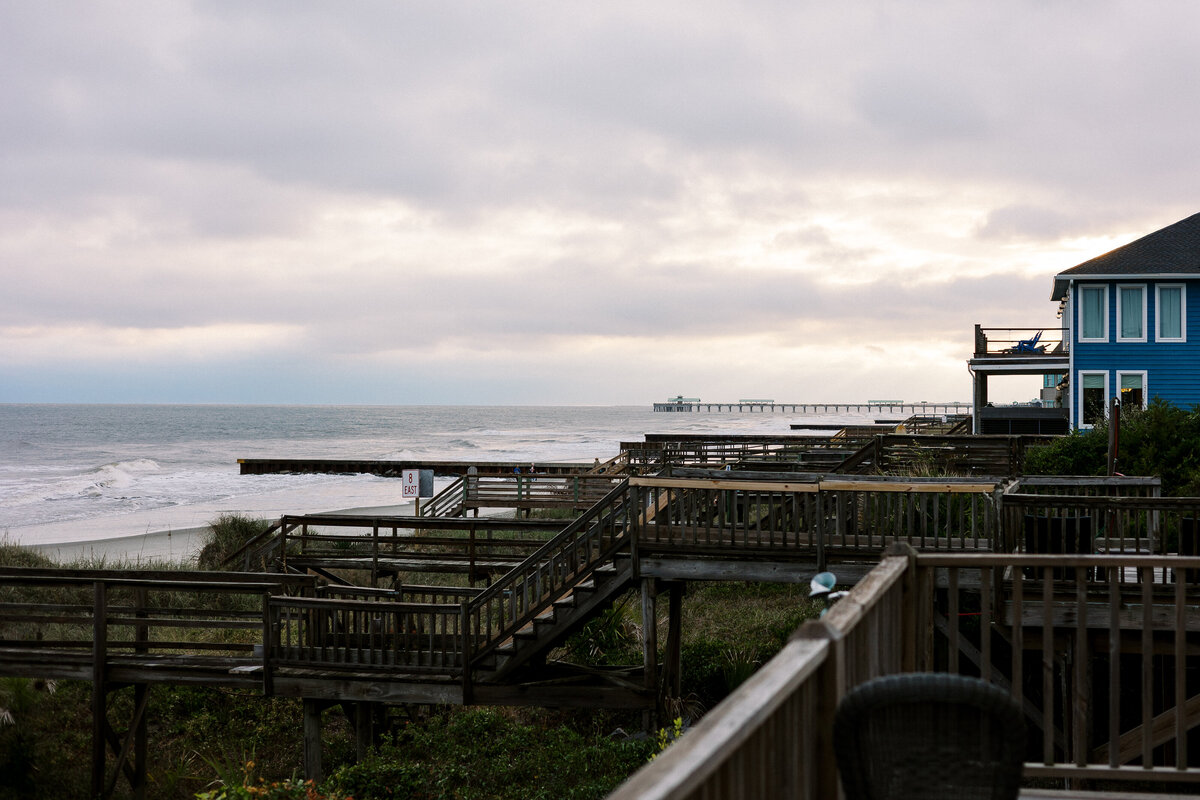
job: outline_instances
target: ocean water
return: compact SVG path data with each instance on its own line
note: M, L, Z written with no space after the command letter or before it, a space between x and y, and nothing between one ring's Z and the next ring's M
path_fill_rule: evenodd
M647 407L283 406L93 405L0 405L0 534L21 544L81 542L200 527L224 511L264 516L400 505L398 480L373 476L307 475L240 476L237 458L336 458L489 461L590 461L616 455L621 441L639 441L645 433L695 432L788 433L797 415L753 413L656 413Z

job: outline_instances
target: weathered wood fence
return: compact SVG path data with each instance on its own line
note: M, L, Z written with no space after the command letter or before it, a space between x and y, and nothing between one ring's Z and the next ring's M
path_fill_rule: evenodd
M1141 787L1200 782L1195 747L1188 747L1188 731L1200 723L1200 685L1190 679L1200 651L1200 614L1192 594L1199 587L1178 576L1200 573L1200 558L1149 556L1044 556L894 551L822 619L804 624L786 647L682 738L610 796L612 800L662 800L836 797L839 789L830 739L835 705L848 690L872 677L906 671L946 671L980 676L1009 690L1025 709L1031 732L1025 775L1030 778L1136 781Z

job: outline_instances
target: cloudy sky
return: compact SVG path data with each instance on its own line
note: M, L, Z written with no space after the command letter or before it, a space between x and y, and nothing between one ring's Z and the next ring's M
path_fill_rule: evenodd
M1200 103L1200 3L1086 0L978 2L411 2L0 2L0 402L645 403L677 394L715 400L845 401L889 398L969 400L972 327L1056 327L1053 274L1198 211ZM1039 378L990 385L994 399L1034 397Z

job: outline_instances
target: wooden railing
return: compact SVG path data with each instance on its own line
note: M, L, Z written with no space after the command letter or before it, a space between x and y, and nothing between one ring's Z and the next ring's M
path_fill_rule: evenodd
M540 475L515 475L502 477L470 476L464 479L463 510L486 508L565 508L583 510L590 507L607 495L621 478L609 475L591 475L585 474L566 476Z
M245 542L232 553L226 556L222 564L223 569L243 571L259 570L264 572L273 571L269 568L278 560L279 554L276 549L278 542L276 535L281 527L282 522L276 521L270 525L261 533Z
M889 557L820 621L805 624L781 651L674 744L610 795L610 800L678 800L720 797L724 800L742 800L838 797L838 786L831 739L832 714L840 697L851 687L872 677L912 669L916 652L905 643L903 622L909 617L906 588L912 587L908 556Z
M822 469L837 463L863 444L870 437L858 436L787 436L783 437L699 437L675 440L667 439L659 441L621 442L621 449L628 454L629 464L642 474L671 467L684 466L721 466L749 459L754 460L788 461L800 464L810 464Z
M459 477L419 507L419 516L429 517L460 516L465 508L463 503L469 483L478 476L472 475Z
M1107 553L1200 555L1200 498L1124 497L1103 496L1006 494L1003 499L1002 533L996 549L1002 552L1027 552L1080 554Z
M274 550L282 554L280 565L285 570L290 565L338 567L349 569L369 569L373 577L397 568L392 563L402 559L411 571L463 572L473 578L502 571L521 561L563 528L563 521L502 518L432 517L368 517L353 515L287 515L280 520Z
M1161 478L1152 476L1021 476L1012 481L1005 489L1006 494L1049 495L1116 496L1135 497L1161 497Z
M738 551L746 554L804 550L814 552L821 567L830 552L878 555L892 541L903 541L921 549L988 550L997 530L996 483L988 480L855 480L809 477L790 482L730 478L630 478L630 484L638 493L636 505L661 509L636 527L638 547L657 550L671 549L694 555Z
M620 552L630 553L631 539L628 522L638 509L631 507L632 496L627 482L622 482L585 514L577 519L511 571L469 601L468 636L479 643L472 654L472 661L481 660L585 578L598 566L610 562Z
M465 603L449 604L416 603L337 599L271 597L269 604L269 627L272 633L267 650L267 660L272 668L285 667L374 671L456 674L463 668Z
M836 473L927 474L931 471L954 475L1001 476L1019 475L1023 469L1026 451L1031 446L1044 444L1060 437L1032 435L927 435L879 434L834 469Z
M1200 692L1190 677L1200 645L1200 617L1192 594L1200 577L1200 558L1149 556L1040 556L954 553L901 553L897 549L820 620L805 623L785 648L679 740L610 795L610 800L662 800L836 797L838 790L831 740L833 714L842 695L869 678L904 671L945 671L977 675L1008 690L1023 705L1031 732L1025 772L1026 778L1136 781L1141 789L1183 782L1200 786L1200 767L1191 765L1187 732L1200 722Z
M180 680L188 674L213 669L226 671L233 666L263 662L254 647L262 642L267 596L314 592L315 581L312 577L248 573L218 573L151 570L59 570L0 567L0 659L5 665L4 673L91 679L119 670L126 680Z
M916 558L921 595L946 648L931 668L975 674L1009 689L1022 702L1030 723L1030 750L1024 774L1031 778L1077 778L1200 783L1200 767L1187 748L1188 731L1198 723L1199 687L1187 678L1195 669L1200 622L1194 593L1200 580L1200 558L1171 556L1031 556L919 554Z

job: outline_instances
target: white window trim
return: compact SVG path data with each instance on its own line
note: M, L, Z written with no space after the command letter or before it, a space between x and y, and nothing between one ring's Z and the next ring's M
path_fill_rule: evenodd
M1084 421L1084 405L1083 396L1085 375L1104 375L1104 394L1103 413L1106 420L1109 414L1110 386L1110 373L1106 370L1080 370L1077 374L1077 429L1091 429L1093 425Z
M1122 388L1122 376L1127 375L1138 375L1141 377L1142 391L1142 409L1146 408L1149 400L1148 381L1148 372L1145 370L1120 370L1116 372L1116 380L1115 389L1116 395L1119 399Z
M1108 284L1078 284L1078 291L1079 302L1076 303L1078 316L1078 326L1079 334L1078 343L1103 343L1108 341L1109 335L1108 331L1109 319L1109 289ZM1100 289L1103 293L1103 309L1101 318L1103 332L1101 337L1095 338L1085 338L1083 334L1085 329L1083 318L1085 304L1081 301L1084 289Z
M1185 342L1187 338L1187 293L1186 284L1180 283L1165 283L1156 285L1155 307L1156 311L1156 342ZM1162 318L1161 311L1162 306L1160 292L1164 288L1176 288L1180 290L1180 337L1164 337L1161 333L1161 322Z
M1116 289L1116 342L1143 343L1147 342L1147 293L1145 284L1117 284ZM1121 336L1122 329L1122 311L1123 305L1121 296L1123 291L1129 289L1139 289L1141 293L1141 327L1142 335L1138 337L1125 337Z

